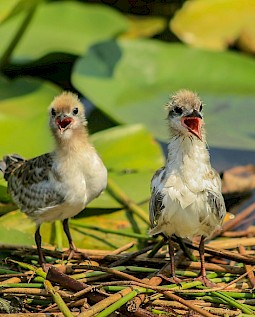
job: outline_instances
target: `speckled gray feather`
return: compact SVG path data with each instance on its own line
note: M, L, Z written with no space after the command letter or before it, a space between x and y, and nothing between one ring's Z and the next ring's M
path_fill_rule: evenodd
M39 209L42 209L60 204L64 202L64 196L59 192L56 189L49 180L50 177L54 177L57 183L59 177L53 169L53 153L48 153L28 160L26 160L16 155L5 156L4 160L6 167L4 174L4 178L8 181L8 191L11 195L15 203L19 206L20 210L28 214L28 215Z

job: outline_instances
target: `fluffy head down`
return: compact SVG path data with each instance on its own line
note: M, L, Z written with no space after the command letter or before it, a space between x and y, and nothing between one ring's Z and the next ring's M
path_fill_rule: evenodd
M202 141L203 127L204 123L202 117L202 110L203 106L202 102L196 93L189 90L180 90L172 96L169 102L166 106L168 113L168 120L171 133L178 136L190 137L192 138L195 136Z
M194 92L193 92L189 90L183 89L173 94L169 102L166 106L166 108L170 115L170 112L174 112L175 107L179 107L184 110L188 111L193 110L201 111L203 105L201 100L198 95Z
M58 96L54 98L49 108L49 124L53 134L57 136L62 138L66 138L70 137L75 130L84 129L84 127L87 123L85 116L85 112L84 108L82 104L78 98L78 96L70 92L64 92Z

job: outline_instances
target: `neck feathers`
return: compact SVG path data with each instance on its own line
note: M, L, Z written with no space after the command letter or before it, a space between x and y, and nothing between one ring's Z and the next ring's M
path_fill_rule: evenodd
M60 152L63 155L72 155L78 152L83 151L87 147L91 147L89 142L87 129L83 126L82 127L72 130L71 129L66 131L62 134L54 135L55 139L56 147L56 152Z
M194 166L209 162L209 153L206 146L205 136L203 132L203 141L199 140L196 136L191 136L175 135L172 137L168 146L168 156L167 160L168 164L166 165L176 166L180 166L185 165L189 162L192 162Z

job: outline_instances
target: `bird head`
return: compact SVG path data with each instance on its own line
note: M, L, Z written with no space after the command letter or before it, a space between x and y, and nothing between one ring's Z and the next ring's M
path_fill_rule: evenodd
M168 112L168 118L170 129L173 133L180 135L187 136L194 136L201 140L202 140L202 130L203 124L202 111L203 105L200 99L197 94L191 91L187 90L180 90L175 94L171 97L170 101L167 105L166 108Z
M49 115L50 119L49 122L52 132L56 135L62 138L66 137L70 137L75 130L83 129L86 124L85 113L84 108L79 99L78 100L78 96L70 92L65 92L54 98L54 99L49 108Z

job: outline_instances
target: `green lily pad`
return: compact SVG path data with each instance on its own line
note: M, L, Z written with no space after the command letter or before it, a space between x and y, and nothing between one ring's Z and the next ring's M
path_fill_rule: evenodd
M34 235L32 234L34 226L34 225L25 215L20 212L14 211L12 211L5 215L0 218L0 239L1 243L11 244L30 245L35 244L34 239ZM29 229L33 229L31 230L29 232Z
M154 140L152 135L141 125L129 125L125 126L120 126L105 130L92 135L91 139L96 148L99 152L105 164L109 170L121 173L127 173L132 172L136 173L141 171L152 170L162 165L163 161L161 151L158 144Z
M9 1L4 0L0 0L0 24L3 23L9 19L23 11L24 11L30 8L36 3L38 3L38 0L7 0Z
M178 89L185 88L197 91L205 101L205 118L209 133L209 144L217 147L254 149L255 143L253 128L253 118L255 98L254 84L255 78L255 61L249 57L231 52L218 53L205 51L186 47L180 44L168 44L153 40L124 41L109 41L92 46L88 52L75 64L72 80L75 87L85 95L106 114L118 123L143 123L153 133L156 138L166 141L168 137L166 114L163 109L163 105L168 101L168 96ZM240 116L240 109L246 110Z
M7 244L13 244L26 245L30 245L34 244L34 241L33 236L29 235L26 233L22 231L12 228L7 229L6 227L1 224L0 225L0 240L2 244L6 243Z
M99 41L114 37L120 33L127 30L128 26L128 22L126 18L116 11L106 6L80 3L76 1L61 1L57 2L44 3L39 5L31 22L14 52L14 57L17 58L35 59L51 52L66 52L79 55L83 53L90 45ZM24 17L25 12L22 13L3 24L0 28L0 51L4 51L10 40L18 29Z
M24 157L29 158L41 154L50 150L52 146L52 138L51 138L47 123L48 119L48 113L47 109L54 96L55 96L59 93L59 89L55 86L49 83L38 80L20 79L9 81L0 76L0 132L1 138L0 157L7 154L17 153Z
M239 39L247 48L254 52L255 38L254 26L255 12L255 2L252 0L241 1L237 0L195 0L191 1L186 1L181 9L176 14L170 22L170 28L181 40L193 46L198 47L216 50L224 50Z

